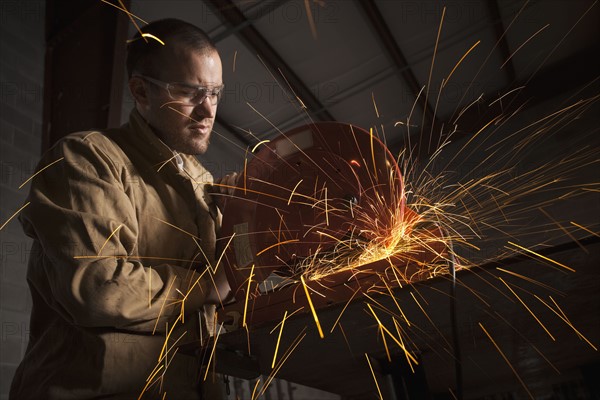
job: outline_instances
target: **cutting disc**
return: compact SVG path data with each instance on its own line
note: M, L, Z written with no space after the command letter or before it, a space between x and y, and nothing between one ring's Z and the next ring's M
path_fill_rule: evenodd
M235 291L248 282L252 269L254 282L261 282L275 271L292 271L303 260L333 251L342 241L354 240L369 241L381 236L392 227L393 218L391 210L404 210L404 192L400 170L393 156L379 139L369 132L355 126L334 122L323 122L297 127L271 141L260 144L238 178L234 195L226 200L223 209L223 222L219 240L220 252L224 252L223 261L230 284Z

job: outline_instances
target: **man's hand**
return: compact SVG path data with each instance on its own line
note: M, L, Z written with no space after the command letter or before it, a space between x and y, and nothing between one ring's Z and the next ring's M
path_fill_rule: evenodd
M237 172L233 172L215 180L213 187L213 193L219 193L231 196L233 195L236 185L237 179L239 175Z
M222 210L226 197L233 196L236 186L237 179L239 175L236 171L235 173L228 174L220 178L216 179L214 183L208 186L208 190L211 194L217 206Z

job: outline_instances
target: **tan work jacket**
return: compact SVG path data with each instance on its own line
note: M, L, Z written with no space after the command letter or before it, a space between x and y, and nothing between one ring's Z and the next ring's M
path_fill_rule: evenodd
M214 265L216 233L220 223L220 213L204 189L205 184L212 182L212 176L193 156L181 155L181 160L154 134L138 112L133 110L128 124L114 130L81 132L65 137L43 156L31 185L30 193L20 217L25 233L34 239L27 274L33 300L29 345L23 361L17 370L11 390L11 399L137 399L146 387L143 399L162 399L165 391L167 399L198 399L197 385L202 379L196 358L176 352L178 344L197 339L199 335L198 310L203 304L210 280L207 273L202 276L206 265Z

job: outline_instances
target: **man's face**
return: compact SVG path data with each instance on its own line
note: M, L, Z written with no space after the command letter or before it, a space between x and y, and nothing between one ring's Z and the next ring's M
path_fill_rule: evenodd
M217 105L212 103L210 98L205 99L201 104L194 106L178 104L169 95L168 91L148 81L143 80L137 84L142 86L146 97L140 98L134 94L137 101L137 108L163 142L174 150L186 154L203 154L207 151L216 113ZM176 45L165 49L154 64L154 74L151 78L170 83L181 83L211 87L222 85L222 67L220 57L215 51L205 52L194 51L181 46Z

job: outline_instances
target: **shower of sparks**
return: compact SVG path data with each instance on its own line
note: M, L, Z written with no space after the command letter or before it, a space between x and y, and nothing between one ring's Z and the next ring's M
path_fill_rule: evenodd
M361 297L374 303L366 303L377 327L387 358L398 348L389 346L394 342L405 356L411 370L418 360L413 356L416 345L404 327L422 331L423 327L411 325L403 309L407 307L397 299L393 289L428 277L449 276L448 263L452 258L458 270L465 269L518 254L530 254L534 260L555 264L570 273L575 270L537 251L537 245L517 244L520 238L539 233L545 226L525 227L518 233L507 230L532 211L551 205L552 201L530 204L526 202L530 196L552 190L562 190L567 198L593 189L594 184L569 186L561 176L573 172L589 163L596 163L591 149L583 149L554 163L550 162L516 174L511 159L516 155L510 152L502 153L499 147L489 146L490 138L513 116L497 115L482 123L481 127L468 138L448 164L461 159L469 159L477 149L487 146L488 155L473 170L496 163L489 173L460 182L452 183L452 172L445 171L437 175L429 170L440 156L451 136L440 143L423 170L411 170L412 152L402 153L396 162L403 167L402 177L406 186L400 191L396 173L391 167L387 173L387 188L382 191L381 170L375 149L376 134L373 128L369 129L368 146L362 147L363 154L347 163L353 168L361 169L366 166L372 187L364 187L361 195L368 198L368 204L360 206L350 203L347 210L341 209L330 195L331 185L323 173L315 183L312 193L302 189L307 182L297 178L286 187L266 182L264 187L271 187L275 192L259 194L280 200L282 206L309 205L321 213L323 221L310 229L332 242L332 249L318 247L308 256L289 266L295 278L286 278L286 284L302 286L320 337L324 337L318 315L306 282L317 283L344 271L367 273L371 263L386 262L385 273L377 273L381 281L370 288L354 289L340 306L341 310L331 328L331 334L337 326L347 342L341 321L347 307ZM523 137L514 147L516 153L534 144L540 135L565 120L581 113L595 98L571 104L527 126L537 137ZM471 260L462 254L464 249L480 252L489 232L497 232L510 239L507 246L497 254L482 260ZM286 223L286 213L278 209L279 227L271 232L278 240L259 251L261 255L297 242ZM333 216L337 217L345 212L350 213L358 229L349 230L347 236L340 237L327 229ZM503 289L487 283L507 299L517 299L554 340L545 323L503 279L498 279L507 287ZM534 284L539 288L563 295L559 290L521 274L502 268L496 268L501 272ZM414 292L410 292L412 299L449 349L451 346ZM597 349L559 310L536 296L592 348ZM554 231L572 238L574 229L567 230L564 225L546 215L555 226ZM406 272L396 266L397 261L418 264L420 272ZM280 324L271 368L275 365L286 315ZM387 297L395 307L388 309L375 298L374 294ZM393 329L377 315L375 309L392 317ZM598 237L598 233L583 225L571 222L572 226ZM464 286L476 298L489 307L484 295ZM431 252L433 261L419 261L419 253ZM496 343L480 324L498 351L510 366L509 361ZM389 216L387 224L374 217L370 210L376 210L375 215ZM244 311L248 306L248 296L262 295L251 292L248 284ZM455 69L475 47L477 42L456 65ZM492 104L509 94L500 94L498 99L490 99ZM264 383L256 396L267 390ZM255 178L248 176L248 182L256 182ZM316 294L327 297L326 291ZM435 229L445 232L441 237ZM383 199L391 193L391 200Z
M337 326L351 349L340 320L350 303L364 297L369 317L376 321L377 335L381 335L387 359L399 346L411 369L418 364L410 331L404 328L424 329L410 323L394 290L417 280L439 276L449 278L449 261L455 258L457 269L466 269L515 254L525 254L541 263L548 262L574 274L574 269L534 250L545 243L525 246L516 243L522 237L531 237L543 231L547 226L523 226L527 214L539 209L553 224L551 229L578 242L572 227L565 227L541 208L555 202L527 203L528 196L563 189L560 199L579 195L585 191L598 191L596 183L577 187L560 186L567 176L586 164L599 163L592 149L578 149L576 153L525 171L517 171L513 160L543 136L577 118L598 100L598 96L574 102L496 140L494 134L519 111L497 115L481 123L446 165L462 159L467 160L477 152L486 151L490 154L472 170L491 165L494 171L454 183L451 171L435 172L433 167L442 157L456 130L456 125L440 141L425 167L417 171L412 165L414 153L410 145L410 131L412 114L423 92L428 105L432 78L446 10L444 6L438 29L427 82L421 89L406 121L396 123L407 128L409 148L396 159L401 168L405 187L400 189L399 177L393 167L382 173L376 154L376 140L380 138L379 129L369 128L370 149L362 148L365 153L348 163L352 168L368 170L371 183L360 195L368 198L367 204L361 207L349 202L348 211L335 202L333 187L321 182L311 194L301 190L302 179L290 183L290 187L271 186L280 194L258 193L290 206L309 205L325 220L311 229L332 242L332 249L314 248L310 255L289 266L293 274L285 283L303 289L320 337L324 335L310 292L321 280L343 272L369 273L370 264L384 262L384 272L370 272L380 280L368 288L353 289L330 329L331 334ZM193 290L204 290L200 280L209 285L224 256L224 251L214 266L208 265L203 274L190 274L196 280L187 287L175 288L175 280L171 280L159 307L152 302L152 275L157 272L149 268L148 307L159 308L152 334L156 332L161 317L168 307L179 307L165 327L165 339L155 367L150 373L138 399L162 379L183 335L174 340L171 336L176 328L184 324L186 301ZM299 309L282 315L269 378L257 380L251 395L253 400L263 395L278 372L307 335L303 330L278 360L278 354L285 323ZM471 260L461 251L466 249L479 253L490 229L512 239L501 253L479 260ZM298 243L301 239L290 236L284 213L280 213L279 230L271 232L278 240L256 252L256 256L283 249L285 245ZM121 228L122 223L109 235L96 256L84 255L73 257L77 259L131 258L193 264L196 260L138 255L101 256L102 250ZM547 299L534 294L535 298L554 314L594 350L599 350L570 320L552 296ZM253 263L246 284L242 325L248 336L248 354L250 349L250 329L247 321L249 302L259 294L251 287L260 285ZM330 220L349 212L359 229L350 229L346 237L338 237L329 230ZM497 277L508 290L493 287L507 298L516 298L551 338L556 340L542 321L504 279ZM500 347L480 321L480 327L526 391L533 398L525 383ZM502 268L496 270L560 295L565 295L557 289L519 273ZM462 56L442 81L437 100L457 69L481 42L477 41ZM134 19L142 20L128 11L120 0L120 6L101 0L107 4L125 12L137 28L143 40L152 39L164 45L160 38L141 31ZM217 343L224 327L221 323L213 336L212 347L204 375L206 381L211 363L214 369ZM488 107L498 103L505 109L505 103L526 86L519 86L487 102ZM446 344L451 347L412 290L412 299ZM451 124L457 125L467 109L484 104L483 95L466 106L459 100L461 111ZM257 193L249 188L253 178L247 174L248 157L244 157L243 194ZM571 225L597 238L597 224L581 224L570 220ZM523 42L502 64L501 69L531 40L546 29L547 24ZM262 150L270 142L248 132L257 141L249 153ZM310 28L316 39L316 27L309 1L305 0ZM335 183L322 166L325 160L310 160L322 176ZM198 237L168 222L155 218L160 222L170 226L194 239L202 253ZM19 189L50 167L64 158L60 158L39 170L20 185ZM382 395L369 355L365 354L380 400ZM286 135L253 105L247 105L282 135ZM404 264L418 265L419 273L405 272L397 266ZM298 109L308 114L305 103L290 89L298 103ZM0 226L1 230L30 203L26 203ZM389 298L395 307L385 308L376 296ZM193 119L173 106L175 101L162 105L183 116ZM506 228L522 224L523 228L518 233L508 232ZM215 132L248 155L249 150ZM420 254L431 252L433 261L421 261ZM472 291L473 295L488 307L483 294ZM380 118L374 94L370 93L375 113ZM383 175L388 178L386 192L381 191ZM314 290L315 295L327 297L327 293ZM435 228L446 232L442 237L434 232ZM233 59L233 71L236 69L237 50ZM159 167L159 171L173 159L168 159ZM425 126L425 109L420 129ZM221 187L236 188L228 185L214 184ZM233 242L232 234L225 248ZM388 317L387 325L380 315ZM559 42L546 58L552 55Z

